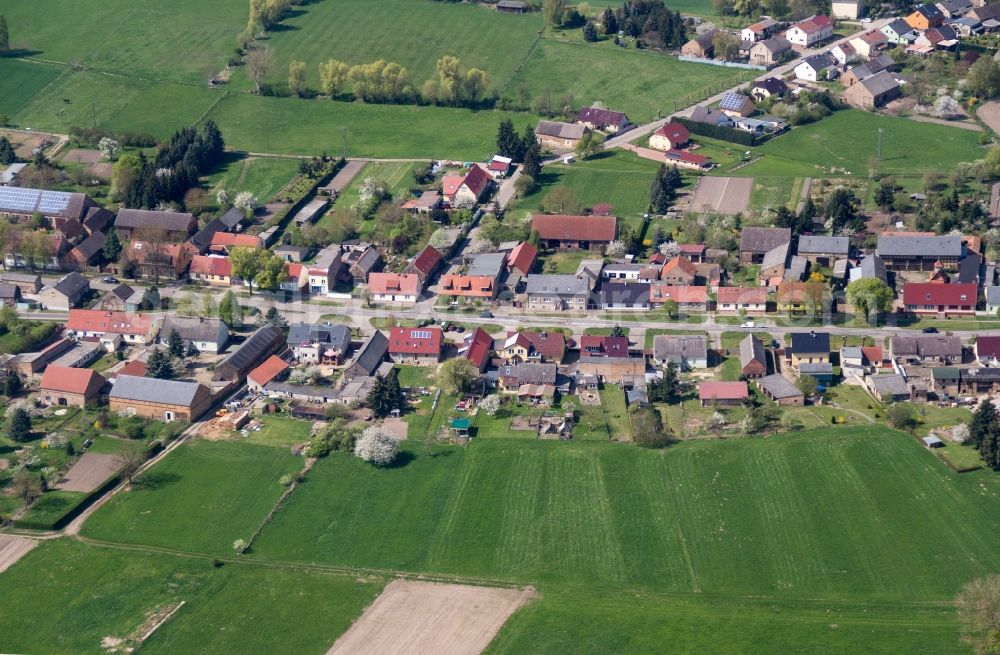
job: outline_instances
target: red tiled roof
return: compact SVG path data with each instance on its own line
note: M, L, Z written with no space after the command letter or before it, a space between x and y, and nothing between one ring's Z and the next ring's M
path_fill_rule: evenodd
M703 254L706 248L704 244L680 244L679 247L681 253L688 254L695 254L699 255Z
M731 304L737 303L746 304L762 304L766 303L767 293L766 289L759 287L719 287L717 291L717 301L720 305L724 303Z
M821 30L832 25L830 19L824 15L817 15L810 19L801 22L793 26L799 28L805 33L810 34Z
M419 294L420 286L419 277L415 274L404 274L384 272L374 272L369 274L367 282L369 291L376 294L396 294L415 295Z
M996 357L1000 356L1000 337L978 336L975 343L976 352L978 357Z
M708 157L687 151L674 149L666 151L666 159L669 161L679 161L701 166L711 161Z
M610 336L603 336L585 335L581 337L580 346L581 355L604 355L610 357L628 357L628 348L629 344L628 337L622 336L618 337Z
M296 280L300 278L305 267L302 263L298 262L286 262L286 271L291 281L292 280Z
M114 311L79 309L70 309L66 328L73 330L91 332L109 332L119 334L125 334L144 335L149 333L152 325L152 318L145 315Z
M685 143L690 140L690 134L686 127L677 122L669 122L657 130L654 134L666 137L673 144L677 145Z
M138 377L145 377L146 373L146 363L138 359L127 362L115 375L126 375Z
M44 390L88 396L96 394L105 383L104 377L91 369L85 368L75 368L53 365L48 365L44 371L39 389Z
M520 242L511 252L508 258L508 264L509 268L518 270L524 274L530 273L537 257L537 250L534 246L527 242Z
M867 359L870 364L881 364L884 359L883 348L880 346L863 346L862 351L864 358Z
M671 273L678 269L686 273L692 277L696 275L696 267L686 256L679 255L664 265L661 271L661 277Z
M194 257L190 266L190 273L195 274L217 276L230 277L232 270L231 264L228 258L216 256L199 255Z
M888 43L887 37L880 31L876 30L870 30L857 37L855 37L871 45L876 45Z
M425 276L429 276L433 272L440 262L443 256L440 252L431 245L427 245L412 262L411 266Z
M464 180L464 176L450 175L445 175L442 179L442 195L447 196L454 196L454 195L462 184Z
M906 283L903 290L903 300L905 305L915 305L974 306L977 301L977 284L946 284L924 283Z
M254 248L261 248L261 243L259 237L246 234L237 234L226 232L215 232L211 241L211 247L237 247L235 246Z
M746 398L749 394L747 382L743 381L706 381L699 383L699 399L703 401L720 400L737 400Z
M481 196L492 180L487 171L478 164L473 164L463 180L464 185L468 187L477 197Z
M482 367L489 355L493 340L486 331L481 328L476 328L471 335L467 336L465 340L465 357L480 369Z
M566 340L563 332L550 332L523 331L516 333L512 332L508 332L508 339L516 334L519 342L523 345L526 340L534 350L542 356L557 359L561 359L565 353L566 345Z
M673 300L679 303L705 303L707 300L707 288L703 286L675 285L670 285L659 283L651 283L650 288L650 303L662 303L668 300Z
M590 123L598 129L604 129L610 126L617 126L626 122L628 117L622 112L592 107L586 107L579 110L576 121L581 122Z
M442 330L438 327L427 327L413 328L395 327L390 330L389 343L389 353L421 355L439 355L441 350L443 335Z
M535 214L532 219L532 228L537 231L541 239L584 241L609 242L615 239L617 228L616 217L556 215Z
M463 297L474 297L493 298L495 279L488 276L442 275L438 288L440 295Z
M263 386L274 379L283 372L289 368L289 365L277 355L272 355L247 375L248 379L257 384Z

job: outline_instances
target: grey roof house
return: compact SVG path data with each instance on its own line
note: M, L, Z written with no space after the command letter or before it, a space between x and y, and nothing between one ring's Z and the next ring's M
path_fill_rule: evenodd
M701 335L655 335L653 343L653 362L659 365L665 365L672 362L682 369L707 368L708 364L708 352L706 336Z
M176 331L187 347L197 351L217 354L223 351L229 339L229 329L221 319L201 317L188 317L173 315L165 316L160 332L159 339L161 343L167 343L172 332Z
M929 271L933 269L935 263L939 261L947 268L956 268L965 251L961 237L952 235L936 236L921 236L901 234L897 235L880 235L877 240L876 254L882 259L888 270L906 270Z
M357 350L351 363L345 371L344 378L351 379L356 377L373 376L388 355L389 339L381 332L376 330Z
M273 325L265 325L255 331L238 347L218 364L214 371L213 380L242 380L251 371L269 356L283 349L285 344L284 334L281 329Z
M44 308L67 311L80 305L90 289L89 280L76 272L71 272L52 285L43 288L38 294L38 298Z
M791 242L791 232L789 228L751 227L742 229L740 241L740 258L742 263L761 263L765 254L780 246Z

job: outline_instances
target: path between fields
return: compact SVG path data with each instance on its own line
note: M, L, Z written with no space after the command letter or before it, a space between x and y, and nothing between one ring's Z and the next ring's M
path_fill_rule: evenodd
M979 124L963 121L953 121L922 115L911 115L907 117L914 121L918 122L935 124L962 129L970 131L982 132L983 128Z
M802 213L806 200L808 199L812 184L812 177L806 177L804 179L799 201L796 209L796 213Z

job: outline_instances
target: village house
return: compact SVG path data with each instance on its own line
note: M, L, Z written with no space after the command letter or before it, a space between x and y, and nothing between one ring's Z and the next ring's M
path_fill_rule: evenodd
M508 273L513 275L526 276L530 274L535 265L538 251L533 245L525 241L520 243L511 250L507 258Z
M767 309L767 292L765 288L759 287L718 287L717 292L716 309L718 313L732 315L739 314L751 316L759 316L765 314Z
M906 310L919 315L975 315L978 288L975 284L944 284L932 283L906 283L903 288L903 303Z
M489 276L467 275L453 275L447 274L441 276L438 286L438 295L455 299L464 298L492 301L496 296L498 291L495 277Z
M883 234L878 236L876 253L882 260L886 268L893 271L932 271L938 263L946 270L955 270L966 251L960 237L951 235L933 236L901 234Z
M272 355L247 374L247 385L250 390L256 392L261 392L271 381L279 381L288 375L290 368L287 362L275 355Z
M708 289L704 286L679 286L671 285L661 282L652 282L649 286L649 301L651 306L658 308L663 306L668 302L672 301L677 303L678 312L705 312L708 308Z
M440 327L429 326L417 328L397 327L391 328L388 340L388 354L391 360L396 363L425 364L435 364L440 361L442 355L443 339L443 333Z
M742 41L755 42L769 38L774 34L777 29L778 24L774 19L767 18L747 26L742 29L740 35Z
M567 345L565 336L562 332L534 331L508 332L502 346L496 349L497 356L506 364L517 364L525 362L543 362L561 364L565 356Z
M593 335L585 335L581 337L580 346L580 350L581 356L586 356L596 358L626 358L630 356L629 349L629 341L627 336Z
M744 264L761 264L766 254L776 248L790 244L792 231L788 228L747 227L741 231L740 244L740 262Z
M304 264L296 262L285 262L285 267L286 279L279 284L278 289L285 292L304 293L308 292L308 284L309 280L307 267Z
M754 43L749 52L750 56L749 63L753 65L768 67L768 68L781 63L793 55L792 45L790 41L782 37L773 37Z
M702 171L711 169L713 165L709 157L693 152L686 150L680 150L672 149L667 151L664 155L666 163L674 165L681 168L685 168Z
M974 345L974 353L976 357L976 361L982 366L1000 366L1000 337L988 336L977 336Z
M457 208L469 208L475 206L487 193L493 184L492 178L488 172L478 164L473 164L464 175L445 175L442 179L442 198L449 206Z
M132 240L125 250L126 256L138 265L138 271L142 277L156 281L163 278L176 280L184 276L193 258L197 253L196 249L189 243L164 243L152 241Z
M574 149L586 133L590 131L586 126L582 125L544 120L540 120L535 130L535 137L541 147L558 151Z
M824 267L831 267L836 260L846 258L850 251L849 237L809 236L805 235L799 238L797 254L814 264Z
M602 250L617 237L617 219L612 216L582 216L534 214L532 218L532 229L538 232L540 242L544 248L559 250Z
M984 287L985 301L985 310L987 315L991 317L999 316L1000 310L1000 286L992 285Z
M807 333L791 333L791 346L785 349L785 358L797 369L801 364L830 363L831 350L829 333L811 331Z
M586 107L579 110L576 120L577 123L585 126L591 130L597 130L609 133L616 133L625 129L630 123L628 118L624 112L613 111L594 107Z
M807 48L812 48L817 44L830 38L833 34L833 24L827 16L817 15L793 25L784 32L784 36L791 44Z
M402 273L417 275L422 289L431 281L444 260L443 254L431 245L427 245L407 266Z
M503 365L499 372L499 380L502 391L520 393L522 386L534 386L549 387L543 391L550 396L554 393L557 381L558 371L556 364L546 363L522 363L511 365Z
M855 107L865 109L874 109L882 106L901 95L901 87L893 75L887 71L882 71L860 80L846 89L843 95L844 101Z
M772 374L755 380L758 387L764 396L781 406L800 406L804 405L804 395L794 384L781 374Z
M189 267L189 279L193 282L202 282L210 285L227 287L232 284L232 268L228 257L213 255L198 255L193 258Z
M89 280L78 273L71 272L52 285L44 287L37 295L39 301L44 309L68 311L79 306L90 292Z
M685 56L699 58L712 58L714 51L714 45L713 40L716 33L715 28L696 35L683 45L681 49L681 54Z
M944 16L940 10L936 5L927 3L917 6L912 13L906 16L905 20L908 25L915 30L922 31L937 27L944 23Z
M995 32L999 26L997 24L1000 17L1000 6L995 3L987 3L983 1L982 3L974 2L974 5L978 5L965 14L965 18L970 18L980 22L984 31L991 32Z
M101 391L106 383L105 378L95 371L88 368L73 368L49 364L43 373L39 387L39 398L46 404L52 406L73 406L83 408L94 405L98 402Z
M600 296L601 309L648 309L650 305L650 283L637 282L633 283L621 282L607 282L601 285Z
M832 71L836 74L837 60L829 53L821 53L804 58L800 63L795 66L794 71L795 77L800 80L815 82L828 79L828 73Z
M574 275L529 275L525 280L526 284L525 293L529 308L557 311L570 310L586 310L590 304L592 287L588 278Z
M894 336L890 338L890 357L902 364L919 365L940 364L945 365L962 363L964 356L964 351L960 337L937 334L921 334L910 336Z
M682 255L678 255L664 265L660 272L659 279L666 284L671 285L692 285L696 282L697 272L696 266L692 262Z
M123 208L118 211L115 221L114 226L123 242L134 239L150 239L144 233L148 235L156 234L164 240L177 243L184 242L196 232L198 223L196 218L190 213L173 212Z
M750 94L753 99L759 102L773 96L778 97L784 96L788 91L788 87L782 79L775 77L769 77L762 80L755 81L751 89Z
M837 62L839 66L844 67L859 60L860 56L854 46L848 42L844 42L832 48L829 52Z
M739 354L741 370L741 376L747 379L756 379L767 375L768 371L766 352L763 343L755 335L749 334L739 343Z
M336 285L336 279L342 265L342 253L338 246L330 245L319 252L314 262L308 265L309 292L313 294L327 294L333 291ZM361 280L362 284L367 281L367 275Z
M328 323L318 324L297 323L289 326L286 342L287 347L291 350L295 361L304 364L341 365L350 353L351 343L351 329L345 325L336 325Z
M277 326L268 324L257 329L241 344L221 361L216 364L213 374L213 380L218 381L242 382L248 373L259 365L268 357L284 349L285 345L285 336L283 330Z
M853 67L841 75L840 81L845 88L854 85L859 81L872 76L879 72L890 69L895 63L888 54L883 53L862 64Z
M641 279L645 279L644 274L648 276L650 271L649 267L636 263L610 263L603 266L601 270L601 276L602 280L638 281ZM652 276L655 280L655 269Z
M463 342L457 353L458 357L463 357L467 359L482 373L486 370L490 362L490 356L494 346L494 340L486 331L478 327L471 332L467 334L463 337Z
M677 122L671 121L658 129L649 137L649 147L655 149L664 151L683 148L689 145L690 141L690 134L687 128Z
M421 284L417 274L404 274L384 272L376 272L370 274L367 281L368 289L372 302L381 303L416 303L420 295Z
M202 353L220 354L225 349L229 339L229 330L225 322L218 318L202 317L189 317L174 315L168 315L163 320L163 324L160 330L159 340L160 344L167 344L172 332L176 331L183 342L185 348Z
M878 30L869 30L848 41L862 59L868 60L877 56L887 48L888 44L888 39L886 35Z
M109 395L109 408L111 412L126 415L133 415L149 419L167 421L192 422L199 418L208 410L212 403L211 393L206 387L198 383L123 375L119 375Z
M731 117L748 117L756 111L756 107L749 96L734 92L730 92L724 94L719 104L719 109L723 112Z
M880 31L886 36L889 44L898 45L900 44L907 45L914 43L919 36L919 32L910 26L910 25L905 19L897 19L882 27Z
M748 384L744 381L704 381L699 383L698 388L699 399L701 407L739 407L749 398Z
M79 339L96 338L100 340L107 350L114 350L113 345L122 342L132 345L151 345L157 335L153 319L150 315L82 309L70 309L66 325L67 330Z
M652 358L654 363L659 366L664 366L670 363L677 365L681 370L699 369L708 368L708 352L706 336L701 335L655 335L653 343L653 351Z
M840 20L855 20L859 18L863 15L866 6L862 0L834 0L831 5L831 14L832 18Z
M373 246L368 246L362 249L352 249L347 252L347 257L341 262L332 262L330 268L334 271L329 277L329 287L332 292L333 280L339 276L336 269L342 269L347 273L343 279L357 285L366 283L369 275L381 269L383 262L382 256L378 249ZM310 266L310 286L313 286L312 278L314 269L325 270L327 262L322 250L315 263Z
M698 105L693 109L689 121L724 127L734 128L735 124L731 116L720 110L702 105Z
M357 350L349 366L345 369L344 378L350 380L361 377L372 377L388 356L388 338L381 332L377 330L367 338Z
M973 8L972 0L943 0L935 5L946 19L952 19L961 17Z

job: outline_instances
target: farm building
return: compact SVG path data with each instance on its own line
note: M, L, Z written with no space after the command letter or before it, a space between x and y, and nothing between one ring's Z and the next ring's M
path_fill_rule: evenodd
M273 325L265 325L254 332L230 354L217 364L212 379L233 381L242 380L252 370L260 364L269 356L283 349L285 345L285 335L281 329Z
M560 150L572 150L590 129L583 125L543 120L538 123L535 132L535 137L540 146Z
M901 87L892 74L887 71L882 71L871 76L860 80L846 89L844 93L844 99L847 103L859 108L868 109L878 108L901 95Z
M535 214L532 218L532 229L538 232L541 244L546 248L561 250L601 250L617 237L617 219L612 216L580 216Z
M122 240L141 239L143 233L154 233L166 240L180 243L185 241L194 234L197 229L197 219L189 213L144 210L121 208L117 215L114 226Z
M599 130L604 132L613 133L621 131L627 127L631 123L624 112L613 111L594 107L586 107L579 110L577 115L576 122L585 126L592 130Z
M663 366L669 363L673 363L683 370L708 367L708 352L706 336L700 335L655 335L653 343L653 362L658 365Z
M316 197L300 209L293 217L294 224L301 227L315 223L329 205L329 198L325 197Z
M376 330L357 350L351 363L344 372L344 377L348 380L359 377L372 377L385 360L388 354L388 338L381 332Z
M960 237L951 235L915 235L897 234L887 235L883 234L877 238L877 254L882 260L887 269L897 271L932 271L939 262L945 270L955 270L965 253L965 248Z
M696 35L681 47L681 54L686 56L700 58L711 58L714 52L714 46L713 39L717 30L708 30L701 34Z
M104 378L97 372L87 368L73 368L50 364L44 371L39 387L39 397L46 404L56 406L74 406L83 408L97 403L100 393L106 382Z
M732 407L741 405L749 396L747 381L705 381L698 384L699 401L702 407L717 406Z
M793 406L800 406L804 405L804 395L799 391L795 385L781 374L772 374L759 379L755 381L762 393L768 398L780 405Z
M109 395L110 411L127 415L134 415L154 420L188 422L196 420L208 410L212 402L211 394L206 387L198 383L123 375L119 375Z
M741 376L748 379L755 379L763 377L767 375L768 369L766 353L763 343L753 335L748 335L739 343L739 352L741 371Z
M263 391L265 386L270 382L280 380L287 375L289 368L289 364L276 355L271 355L262 363L251 371L247 376L247 384L249 389L253 391Z

